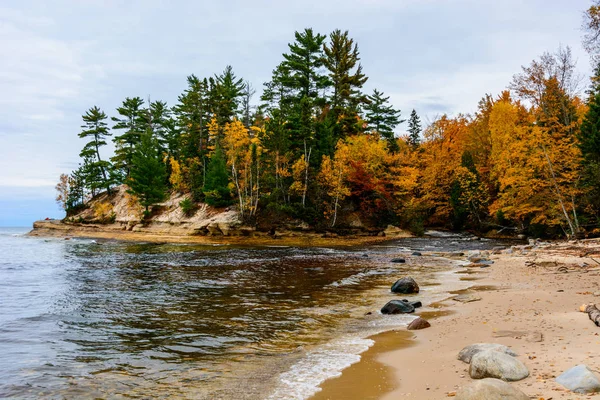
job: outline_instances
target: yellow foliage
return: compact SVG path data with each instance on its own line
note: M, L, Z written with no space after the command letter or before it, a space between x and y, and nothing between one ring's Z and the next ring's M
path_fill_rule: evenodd
M94 216L96 220L100 221L102 223L106 223L110 221L114 214L113 209L113 205L108 202L98 202L93 205Z
M175 190L181 193L187 192L188 188L187 184L186 184L180 163L172 156L169 161L171 166L171 174L169 178L169 181L173 188Z

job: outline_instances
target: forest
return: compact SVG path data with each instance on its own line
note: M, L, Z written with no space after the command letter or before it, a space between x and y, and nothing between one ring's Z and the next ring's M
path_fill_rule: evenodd
M188 195L180 205L187 214L203 202L215 207L235 207L244 223L252 224L289 219L301 220L318 229L343 229L351 212L371 226L397 225L418 234L429 226L481 232L522 233L538 237L576 237L600 234L600 68L596 55L600 46L600 7L594 4L585 14L584 46L597 66L588 86L578 74L569 46L542 54L516 73L504 92L483 95L474 114L441 115L425 126L414 109L405 117L391 103L382 90L364 93L362 89L368 78L361 66L359 48L347 31L336 30L325 36L308 29L297 33L257 99L252 84L237 76L230 65L212 77L187 76L187 87L173 107L161 101L146 101L140 97L126 98L111 118L96 105L85 112L80 137L89 142L82 148L80 168L60 177L57 200L70 216L85 205L89 199L124 183L132 197L144 207L146 216L173 191ZM113 155L101 154L110 139L116 147ZM395 134L401 124L408 126L404 135Z

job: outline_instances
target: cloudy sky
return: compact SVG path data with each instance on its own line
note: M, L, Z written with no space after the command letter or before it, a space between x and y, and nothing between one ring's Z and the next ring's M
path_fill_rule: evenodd
M560 44L572 46L581 74L590 75L589 61L580 44L582 13L590 4L589 0L325 0L284 1L130 0L59 0L51 1L3 0L0 4L0 215L0 226L29 226L34 219L63 216L54 202L54 186L60 174L70 172L76 165L83 142L78 139L81 115L91 106L97 105L111 115L124 97L131 96L166 100L172 105L185 87L186 75L210 76L231 63L236 73L260 89L292 40L294 31L309 27L326 34L335 29L347 30L358 43L364 69L369 78L365 88L369 93L374 88L384 91L405 116L414 108L426 120L438 115L474 112L479 99L486 93L498 94L507 85L514 73L545 51L554 51Z

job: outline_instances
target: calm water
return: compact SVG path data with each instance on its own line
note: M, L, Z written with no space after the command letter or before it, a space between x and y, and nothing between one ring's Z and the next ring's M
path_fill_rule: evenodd
M418 278L423 290L419 296L425 303L446 297L448 291L468 286L455 272L457 263L440 257L409 258L407 264L390 264L390 258L417 249L427 251L491 247L496 243L463 241L459 238L411 239L380 246L341 250L322 248L305 249L281 247L261 248L156 244L134 244L107 241L44 239L21 236L27 229L0 228L0 398L112 398L303 399L315 392L319 383L360 359L359 354L373 344L366 336L406 324L413 316L366 315L394 297L388 289L395 279L409 273Z

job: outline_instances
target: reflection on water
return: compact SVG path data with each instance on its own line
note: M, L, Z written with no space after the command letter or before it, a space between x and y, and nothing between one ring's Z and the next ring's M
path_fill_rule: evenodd
M405 273L420 273L426 295L428 282L435 289L437 272L447 270L448 263L429 258L425 269L421 260L399 265L388 263L391 256L409 248L428 250L452 246L452 239L408 240L386 246L350 250L169 245L24 238L7 229L0 231L0 375L0 397L99 398L122 396L137 398L262 398L278 384L279 374L296 363L306 363L316 346L330 342L341 335L378 325L378 316L364 317L366 312L376 310L390 295L387 289L394 278ZM487 246L491 244L476 242L470 246ZM366 250L371 257L361 257Z

